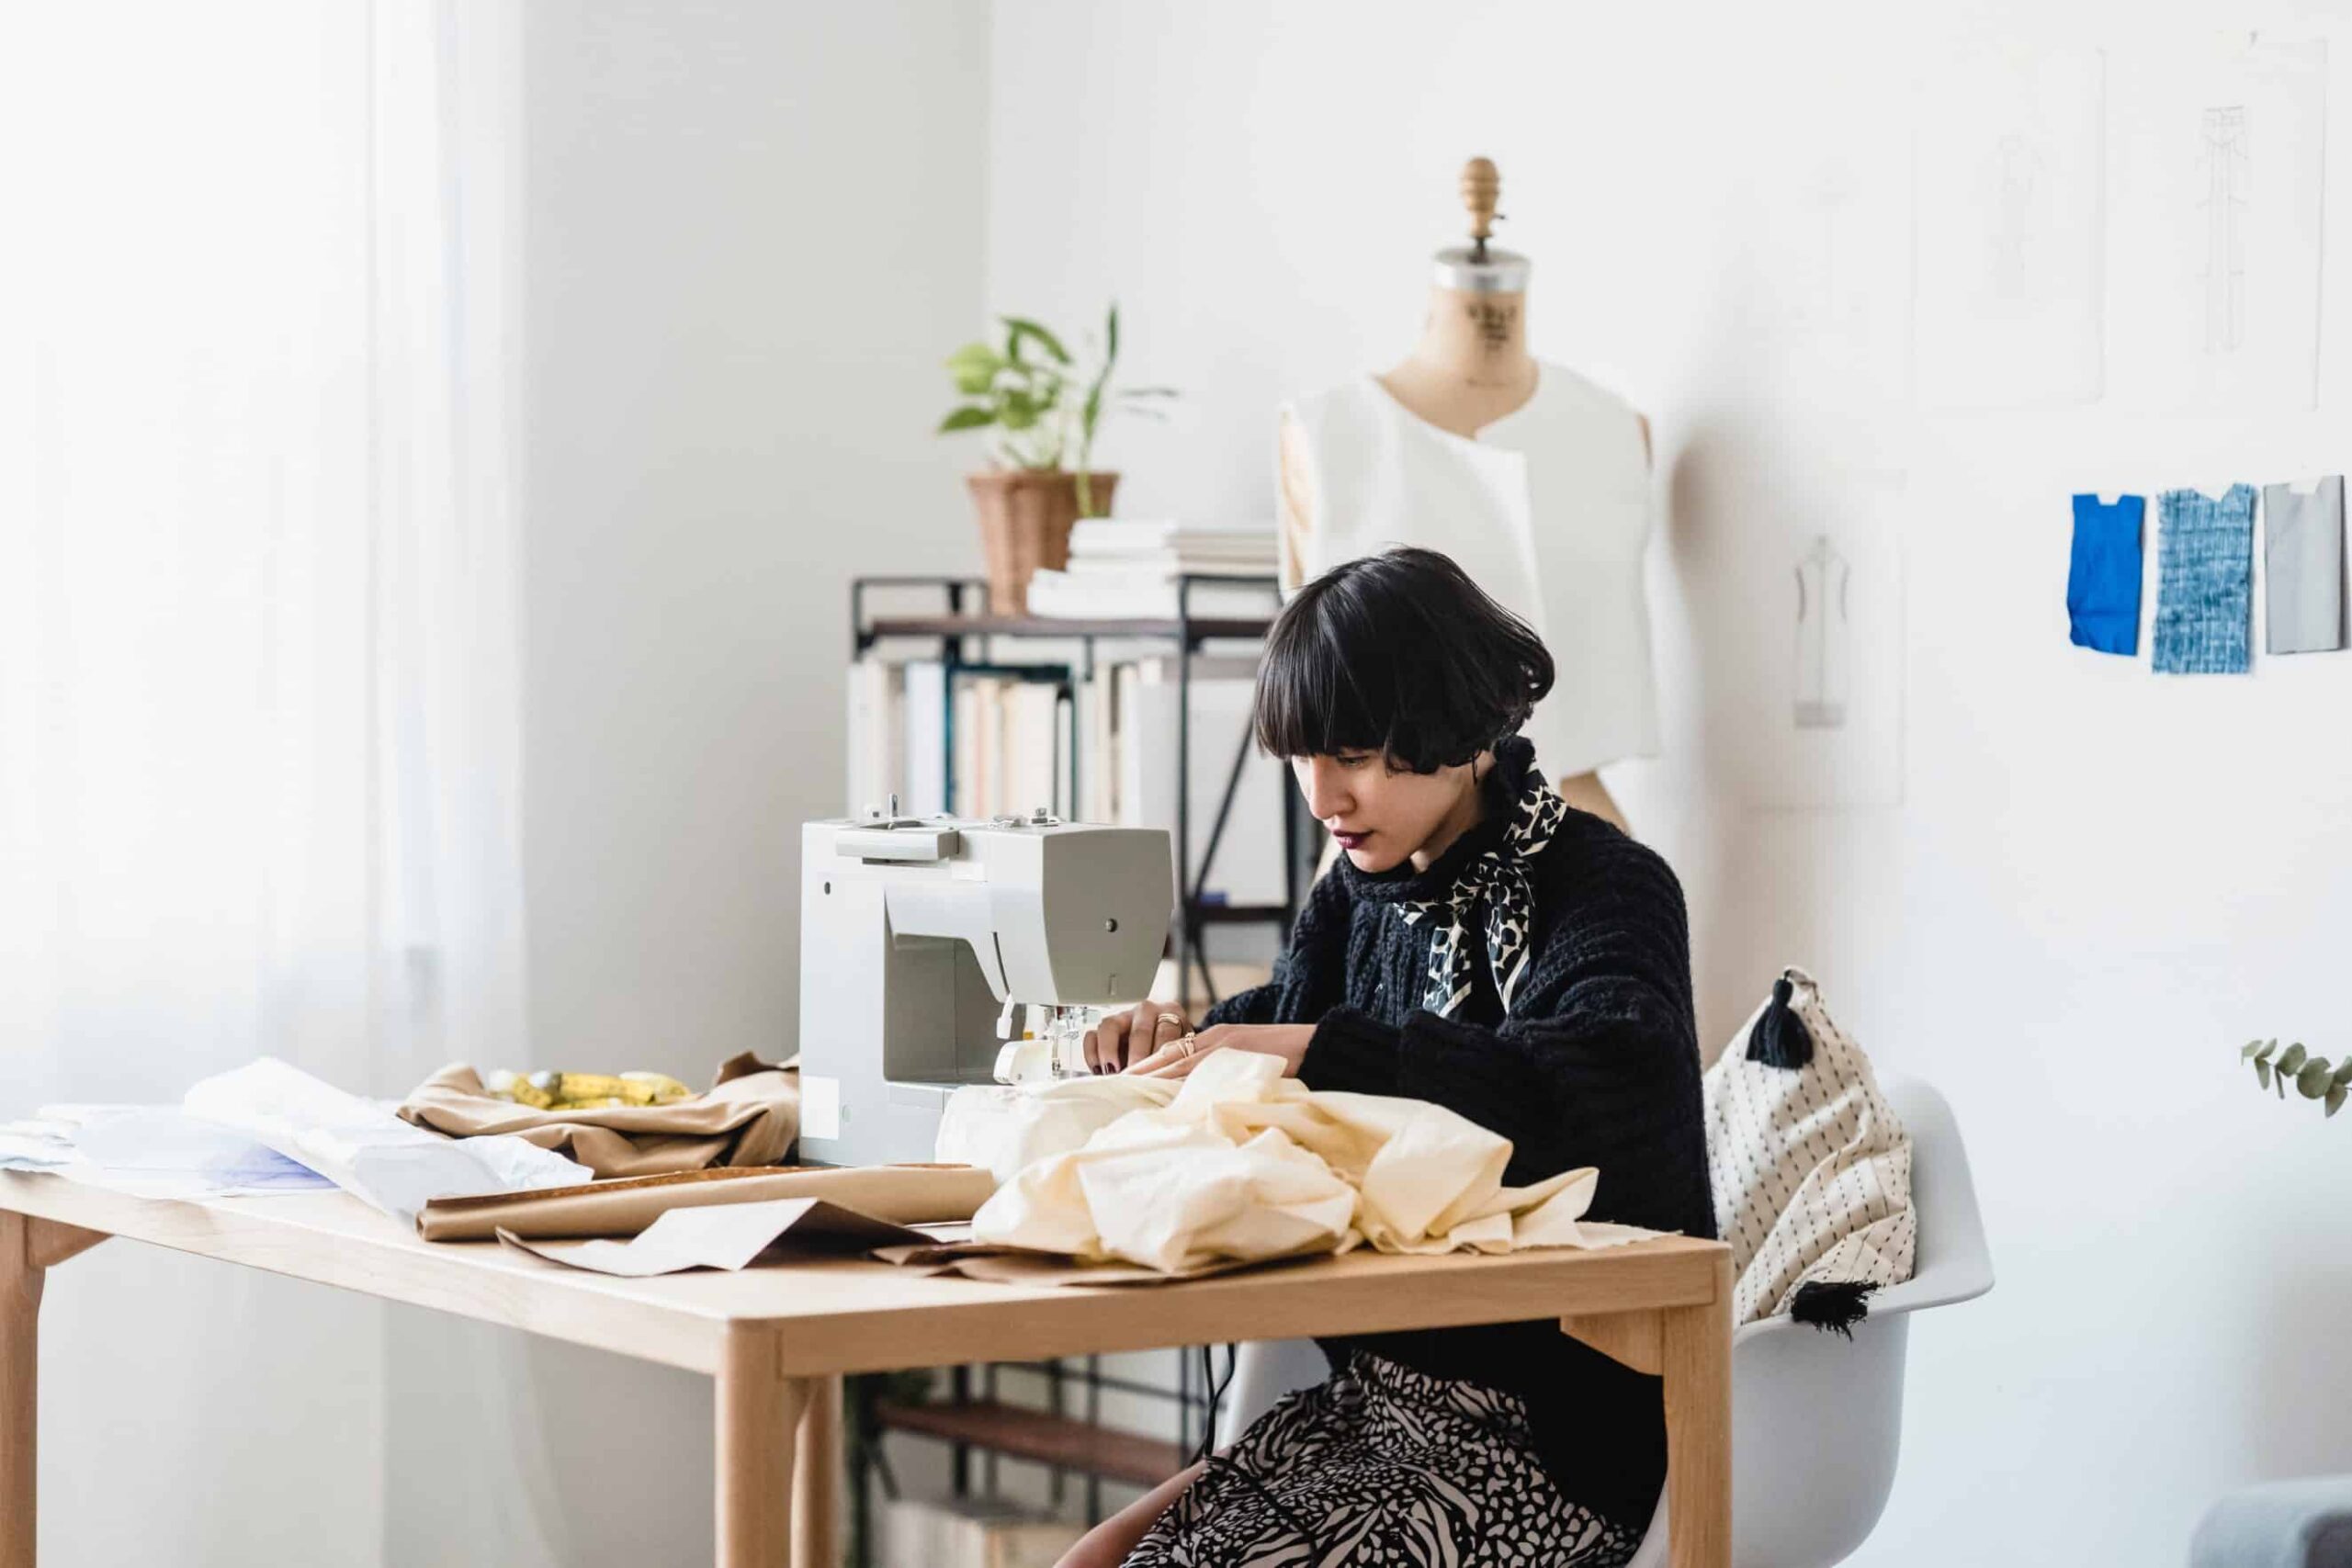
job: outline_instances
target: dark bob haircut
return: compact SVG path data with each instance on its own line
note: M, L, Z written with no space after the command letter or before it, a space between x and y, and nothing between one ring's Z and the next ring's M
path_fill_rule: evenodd
M1449 557L1423 548L1399 547L1336 567L1300 590L1271 630L1256 688L1252 728L1259 745L1274 756L1294 757L1362 751L1383 753L1393 768L1422 773L1459 765L1519 730L1555 682L1555 661L1534 631L1483 592Z

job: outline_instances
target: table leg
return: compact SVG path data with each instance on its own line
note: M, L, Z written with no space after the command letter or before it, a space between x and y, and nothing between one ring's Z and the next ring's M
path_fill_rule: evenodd
M797 1436L792 1520L792 1568L840 1568L838 1517L842 1481L842 1379L837 1375L804 1380L807 1392Z
M1658 1314L1658 1347L1668 1450L1668 1505L1670 1568L1727 1568L1731 1559L1731 1277L1727 1254L1717 1259L1715 1299L1707 1304L1665 1310Z
M38 1321L47 1270L107 1238L104 1233L0 1210L0 1568L33 1568L36 1561L38 1384Z
M791 1560L795 1438L810 1392L808 1382L783 1375L777 1331L763 1325L734 1326L723 1347L715 1382L717 1568L786 1568Z
M31 1219L19 1213L0 1211L0 1568L34 1568L36 1545L38 1316L46 1270L33 1258Z

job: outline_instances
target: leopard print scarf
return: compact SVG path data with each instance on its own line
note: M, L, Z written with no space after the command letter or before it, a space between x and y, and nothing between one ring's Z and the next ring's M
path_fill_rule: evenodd
M1422 1006L1442 1016L1450 1016L1472 992L1474 974L1467 927L1473 910L1483 903L1486 909L1486 956L1503 1007L1507 1012L1528 962L1534 903L1527 862L1544 850L1565 818L1568 807L1537 769L1530 766L1499 844L1479 855L1462 870L1449 892L1436 900L1400 902L1396 908L1408 925L1419 926L1425 919L1436 926Z

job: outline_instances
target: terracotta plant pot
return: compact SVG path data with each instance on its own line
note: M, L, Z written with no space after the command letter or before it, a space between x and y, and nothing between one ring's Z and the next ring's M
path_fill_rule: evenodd
M972 474L967 477L978 516L992 612L1001 615L1025 615L1030 577L1040 568L1058 570L1068 566L1069 536L1080 513L1076 475L1070 472L1004 469ZM1119 475L1096 471L1088 475L1094 514L1107 516Z

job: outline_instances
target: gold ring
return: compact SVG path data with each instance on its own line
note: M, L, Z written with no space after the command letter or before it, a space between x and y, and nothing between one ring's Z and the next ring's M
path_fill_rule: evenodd
M1189 1032L1170 1043L1179 1049L1180 1059L1190 1057L1197 1052L1198 1046L1196 1036Z

